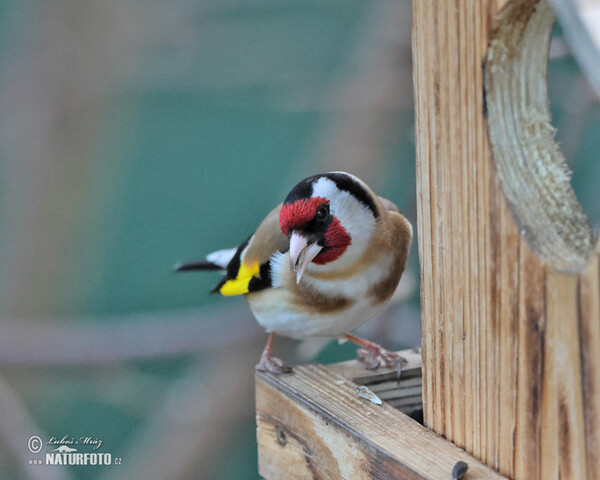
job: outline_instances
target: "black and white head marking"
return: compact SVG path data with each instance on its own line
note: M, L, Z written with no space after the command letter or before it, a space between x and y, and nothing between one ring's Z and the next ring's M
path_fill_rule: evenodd
M368 188L356 177L344 172L331 172L310 177L302 181L294 187L285 200L284 204L292 204L299 200L314 198L322 198L327 201L332 218L336 218L350 238L349 244L342 255L334 261L321 265L311 263L310 270L320 271L345 269L350 266L360 258L369 245L374 235L378 218L380 214L376 200Z
M336 186L338 190L347 192L353 196L364 206L370 210L374 218L379 217L379 211L373 197L358 178L345 172L329 172L308 177L296 185L289 193L284 202L286 204L295 202L296 200L319 196L314 194L314 187L320 179L326 178L332 181Z

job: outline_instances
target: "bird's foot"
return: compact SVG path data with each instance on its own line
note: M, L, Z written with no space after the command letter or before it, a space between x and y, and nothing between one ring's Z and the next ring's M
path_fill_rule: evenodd
M366 364L366 368L374 370L380 367L390 368L395 366L400 374L403 366L407 364L407 360L401 356L393 352L391 352L373 343L374 347L370 349L364 348L357 349L357 355L358 359Z
M272 357L263 353L259 362L255 367L255 370L259 371L270 372L276 374L283 374L292 372L292 368L284 363L282 360L276 357Z
M396 366L397 372L397 377L399 382L401 375L403 366L407 364L407 360L403 357L382 347L375 343L348 333L344 337L363 348L358 349L357 354L358 359L366 364L366 368L373 370L382 367L391 368Z
M261 355L260 362L256 365L255 370L259 371L270 372L276 374L283 374L292 372L292 368L286 365L282 360L271 355L272 349L272 345L275 334L271 333L269 336L267 343Z

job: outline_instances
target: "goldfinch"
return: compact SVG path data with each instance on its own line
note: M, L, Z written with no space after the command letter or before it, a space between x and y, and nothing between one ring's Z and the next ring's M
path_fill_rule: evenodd
M372 368L397 365L399 373L402 359L374 343L351 334L351 330L371 319L393 294L404 271L412 239L412 226L392 202L374 194L366 184L353 175L343 172L332 172L307 177L292 189L283 202L267 215L254 234L238 247L214 252L201 261L176 266L176 271L205 270L221 270L225 276L212 291L225 296L245 295L258 322L270 335L256 370L280 373L291 371L280 359L271 356L272 341L276 334L298 339L310 337L336 337L342 340L348 339L361 346L358 356Z

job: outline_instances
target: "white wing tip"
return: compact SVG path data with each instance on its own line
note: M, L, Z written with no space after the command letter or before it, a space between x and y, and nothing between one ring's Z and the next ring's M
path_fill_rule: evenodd
M226 269L228 265L234 256L237 251L237 248L232 248L226 249L216 251L211 253L206 256L206 260L224 269Z

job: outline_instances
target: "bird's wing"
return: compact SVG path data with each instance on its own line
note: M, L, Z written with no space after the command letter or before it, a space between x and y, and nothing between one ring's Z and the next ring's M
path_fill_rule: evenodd
M400 213L398 208L393 202L383 197L379 196L378 197L378 198L381 203L387 210L396 212Z
M272 287L270 259L277 252L285 253L289 248L289 239L282 232L279 226L279 213L281 204L266 217L252 236L239 246L227 267L226 275L213 291L228 296L240 295Z

